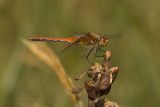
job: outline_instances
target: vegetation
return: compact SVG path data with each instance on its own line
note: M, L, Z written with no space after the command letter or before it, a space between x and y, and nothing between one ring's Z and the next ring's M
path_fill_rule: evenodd
M69 96L66 95L64 89L56 75L52 72L53 70L50 65L50 68L35 55L23 44L21 40L29 38L32 35L38 35L40 34L45 36L60 37L66 37L85 32L93 31L99 33L113 35L119 34L122 36L113 36L109 37L110 41L109 45L106 48L106 50L112 50L113 57L112 60L114 65L120 65L120 72L115 82L111 91L108 95L109 99L115 101L123 107L153 107L159 105L160 93L159 77L160 75L159 71L160 69L159 63L160 55L159 57L160 33L160 1L156 0L123 0L119 1L111 0L69 0L71 1L63 0L1 0L0 3L0 67L0 107L29 107L67 107L74 106ZM66 72L73 80L73 78L87 69L88 64L82 57L81 59L83 49L80 47L70 49L61 55L59 55L60 50L63 49L63 44L55 43L49 43L48 46L52 48L59 57L64 66ZM87 106L87 97L82 97L82 102ZM77 83L72 82L77 86L81 84L81 81ZM81 95L86 96L85 90ZM90 59L94 60L91 55ZM36 43L40 45L44 43ZM96 61L101 62L97 58Z

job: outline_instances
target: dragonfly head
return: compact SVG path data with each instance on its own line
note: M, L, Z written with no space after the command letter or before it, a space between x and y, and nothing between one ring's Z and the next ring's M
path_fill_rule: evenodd
M101 36L99 39L99 44L98 42L99 46L105 47L107 45L109 40L108 39L106 36Z

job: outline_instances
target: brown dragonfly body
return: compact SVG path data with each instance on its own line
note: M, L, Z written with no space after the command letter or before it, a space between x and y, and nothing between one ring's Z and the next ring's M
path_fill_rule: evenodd
M46 41L61 42L66 42L70 44L66 45L65 49L70 47L71 46L76 45L74 46L81 45L87 46L91 47L91 48L86 57L87 61L89 60L87 59L90 54L93 50L94 49L96 49L96 53L99 50L101 50L100 47L104 47L106 46L108 42L108 38L106 36L92 32L87 32L89 33L82 34L78 36L64 37L33 37L29 38L29 40L36 41Z

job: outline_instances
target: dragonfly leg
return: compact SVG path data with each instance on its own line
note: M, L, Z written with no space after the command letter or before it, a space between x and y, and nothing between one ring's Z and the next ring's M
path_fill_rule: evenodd
M93 46L89 51L87 55L86 54L86 59L88 63L92 64L88 59L89 55L90 55L94 48Z
M99 51L105 52L105 50L104 50L99 47L98 46Z
M104 53L105 51L98 47L96 49L95 57L98 58L103 58L103 55L98 55L97 53L100 51Z

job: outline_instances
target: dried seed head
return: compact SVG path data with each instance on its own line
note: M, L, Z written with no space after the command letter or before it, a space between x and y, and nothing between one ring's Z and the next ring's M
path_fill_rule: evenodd
M111 51L106 51L104 55L105 58L108 59L110 58L112 54L111 55Z
M96 76L94 75L100 72L102 72L102 66L98 63L93 63L95 64L91 66L88 72L88 77L90 78L94 78Z
M101 76L98 86L98 89L101 90L105 90L106 89L111 85L110 80L110 75L109 75L106 73L105 75Z
M92 65L90 69L90 70L94 71L101 72L102 68L102 66L98 63L94 63L93 67Z
M118 106L116 102L113 102L109 101L111 102L106 102L104 103L104 107L119 107L119 104Z
M115 67L110 68L110 72L113 73L114 73L119 71L119 67L117 66Z
M111 69L109 70L112 76L112 84L114 82L117 76L119 71L119 67L118 66L116 67L109 68Z
M97 98L96 91L94 84L94 82L92 81L86 81L85 84L85 88L87 92L88 96L89 99L92 100L96 99Z

